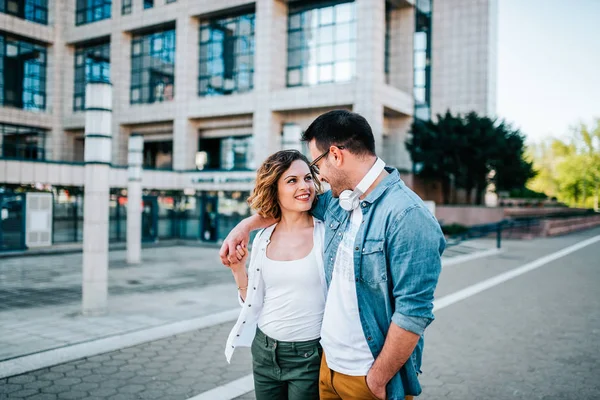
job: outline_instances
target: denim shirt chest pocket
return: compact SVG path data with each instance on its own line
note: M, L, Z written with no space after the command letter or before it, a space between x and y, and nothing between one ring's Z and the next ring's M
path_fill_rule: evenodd
M341 233L339 236L338 231L340 227L340 223L336 217L334 217L332 213L328 212L326 215L325 223L326 225L325 233L324 254L328 254L328 252L332 243L337 236L341 237Z
M361 265L360 272L362 281L368 284L379 284L387 281L387 263L385 255L385 240L381 239L366 239L363 244Z

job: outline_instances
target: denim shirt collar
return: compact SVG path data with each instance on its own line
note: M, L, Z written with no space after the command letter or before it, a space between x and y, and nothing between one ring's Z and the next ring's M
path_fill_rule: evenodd
M397 184L400 180L400 175L397 169L388 167L386 165L385 170L390 174L382 180L374 189L371 193L368 194L366 198L362 201L372 204L378 200L385 192L390 186Z

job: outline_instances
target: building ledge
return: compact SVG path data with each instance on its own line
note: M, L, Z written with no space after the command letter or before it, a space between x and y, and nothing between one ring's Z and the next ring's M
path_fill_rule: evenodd
M20 125L43 128L43 129L53 129L53 116L47 112L31 111L10 107L0 107L0 122L7 124Z
M272 92L270 97L271 107L272 111L287 111L309 109L314 109L338 106L351 106L355 101L355 84L351 82L334 84L326 84L314 86L308 86L288 88Z
M7 32L9 34L14 34L29 39L33 39L40 42L47 43L53 43L55 32L54 27L50 25L45 25L23 19L4 13L0 13L0 25L3 31Z

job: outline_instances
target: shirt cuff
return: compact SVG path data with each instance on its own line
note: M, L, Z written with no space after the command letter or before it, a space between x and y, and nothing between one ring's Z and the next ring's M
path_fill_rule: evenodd
M407 316L397 312L392 315L392 322L401 328L405 330L416 334L422 336L426 327L431 323L431 319L427 318L419 317Z

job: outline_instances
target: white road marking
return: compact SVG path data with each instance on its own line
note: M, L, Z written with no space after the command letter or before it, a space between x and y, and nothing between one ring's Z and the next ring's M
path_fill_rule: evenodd
M541 267L551 262L566 256L583 248L600 241L600 235L599 235L536 260L527 264L478 283L441 298L434 302L434 310L437 311L468 298L488 289L533 270ZM230 400L250 392L254 389L252 373L237 380L200 394L187 400ZM462 257L462 262L469 261L484 256L476 257L479 254L475 254ZM487 255L497 254L500 251L496 249L491 249ZM446 262L442 266L447 266L456 264L459 262L451 263Z
M551 262L566 256L585 247L600 241L600 235L596 236L543 257L519 267L480 282L434 301L434 311L442 309L463 300L473 296L483 291L503 283L509 280L546 265Z
M243 395L253 390L254 390L253 375L249 373L248 375L208 391L202 393L187 400L230 400Z
M46 351L5 361L0 363L0 378L17 375L55 365L117 350L191 331L206 328L234 320L238 317L240 309L236 308L226 311L202 317L181 321L111 337L95 340Z
M494 248L490 249L465 255L460 256L456 256L448 258L442 258L442 267L447 267L486 257L499 254L504 250L501 249Z

